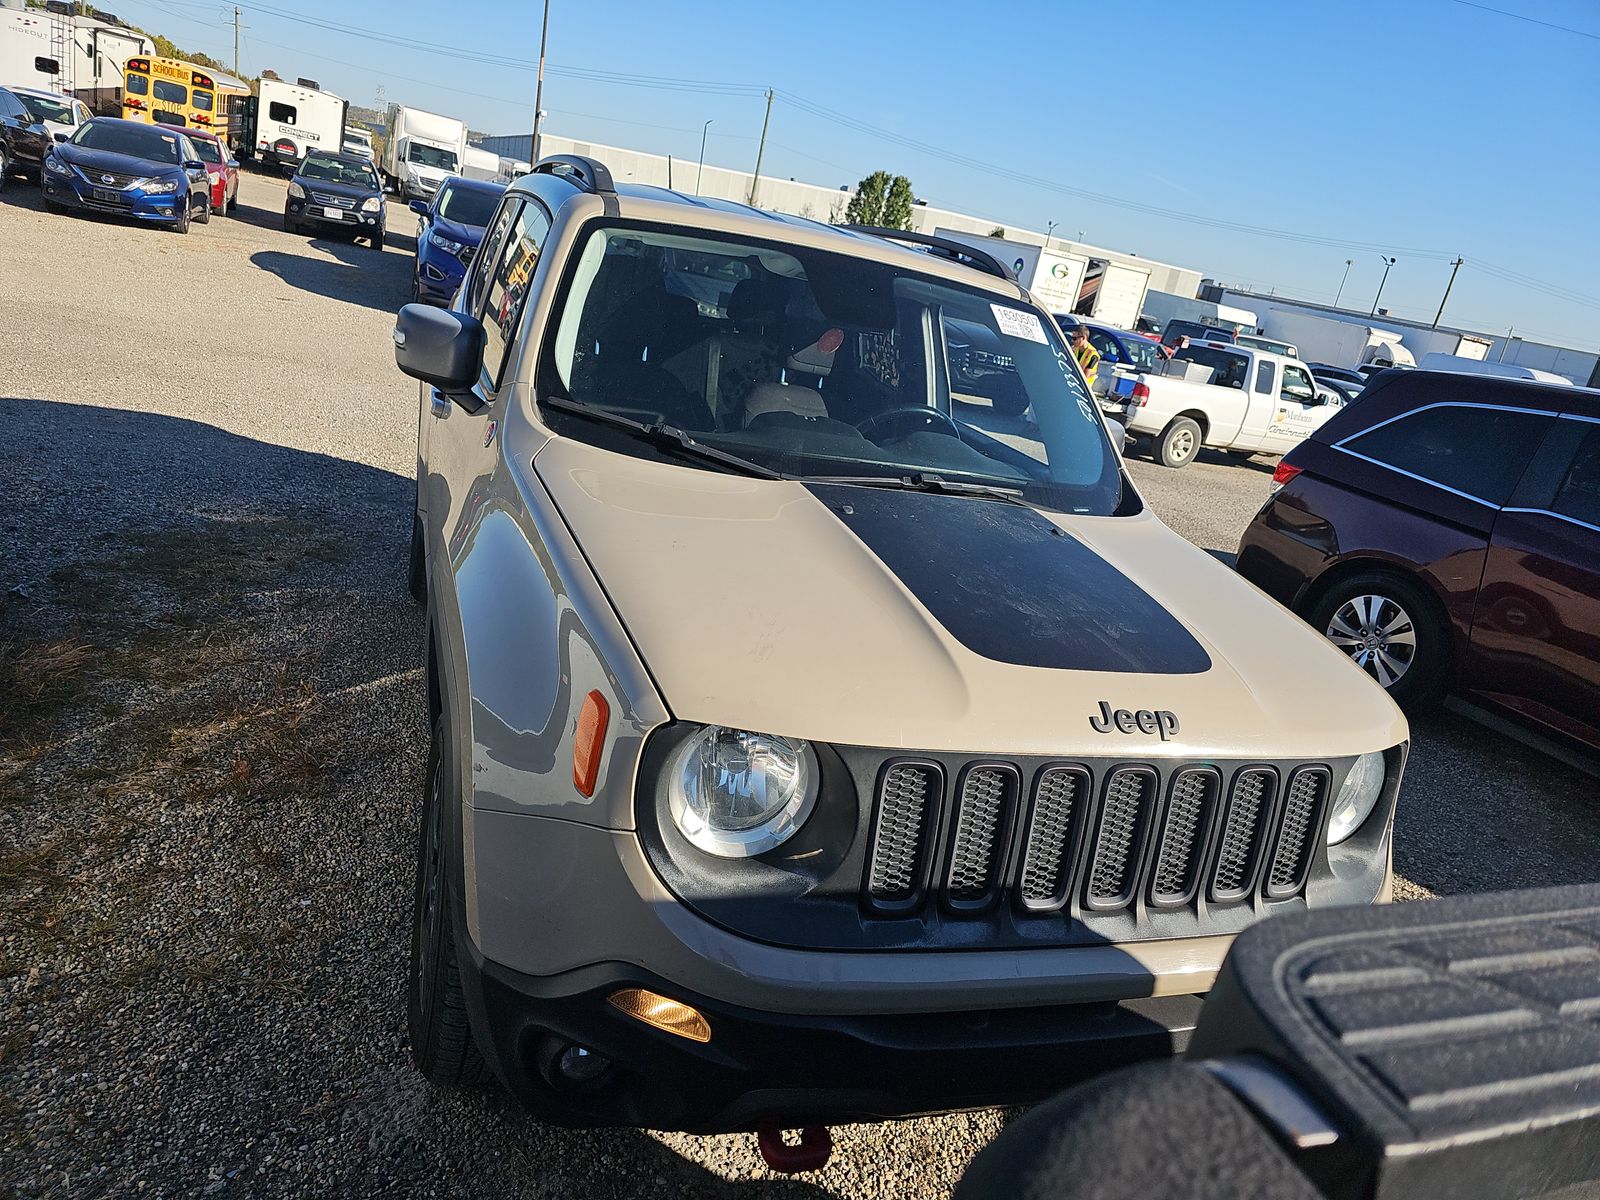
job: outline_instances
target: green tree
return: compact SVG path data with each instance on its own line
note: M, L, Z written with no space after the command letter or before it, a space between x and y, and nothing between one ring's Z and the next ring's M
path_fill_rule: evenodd
M1003 226L996 226L990 230L988 236L998 238L1004 238L1007 232Z
M909 230L914 197L910 181L905 176L891 176L881 169L861 180L845 211L845 218L848 223L870 225Z

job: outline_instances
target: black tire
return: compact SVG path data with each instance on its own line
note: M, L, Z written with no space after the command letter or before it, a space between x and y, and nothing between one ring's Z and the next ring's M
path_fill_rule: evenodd
M1449 626L1435 597L1418 580L1387 571L1367 571L1344 578L1317 597L1306 616L1310 624L1361 667L1409 712L1423 712L1443 697L1452 674L1452 651ZM1405 667L1394 678L1385 679L1398 663Z
M8 174L11 168L8 156L4 146L0 144L0 192L4 191Z
M423 798L408 988L408 1024L413 1060L429 1082L446 1087L479 1084L486 1076L485 1064L477 1048L468 1019L452 924L454 902L446 821L452 819L448 785L442 765L443 721L433 724Z
M1154 448L1154 456L1162 465L1176 469L1186 466L1196 458L1203 443L1203 436L1199 425L1192 418L1178 417L1168 424L1156 440Z
M283 227L285 232L298 235L300 231L299 225L286 211L283 218Z
M202 201L196 214L193 219L198 224L209 224L212 212L209 197L207 195Z
M181 215L173 227L175 232L181 235L187 235L190 230L192 215L192 208L186 201L183 207Z
M67 211L66 207L54 200L49 199L45 199L44 203L47 212L58 215L64 215Z
M231 216L235 214L238 206L238 196L236 191L231 198L226 198L224 211L226 215Z
M426 606L428 601L426 565L423 527L420 517L414 516L410 545L408 568L408 589L412 597L418 604Z
M384 247L385 243L385 231L384 227L380 225L376 231L369 239L370 248L381 251Z

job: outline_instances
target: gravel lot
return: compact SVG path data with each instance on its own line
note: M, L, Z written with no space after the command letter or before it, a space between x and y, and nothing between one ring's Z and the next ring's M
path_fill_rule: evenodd
M833 1165L803 1182L770 1177L749 1139L557 1130L537 1124L492 1093L435 1094L409 1069L403 1000L417 795L425 744L420 663L422 619L403 591L415 442L414 394L393 369L388 330L409 278L412 219L392 210L387 252L290 236L281 231L282 181L247 174L239 214L178 235L43 213L36 193L13 183L0 198L0 475L11 498L0 516L0 1096L0 1193L27 1196L295 1194L577 1197L942 1197L1003 1119L988 1112L841 1130ZM1395 857L1408 895L1593 880L1600 854L1600 810L1590 778L1452 714L1417 723ZM1270 467L1209 456L1181 473L1134 461L1132 471L1154 507L1193 542L1225 556L1264 495ZM127 280L170 279L167 295L142 300Z

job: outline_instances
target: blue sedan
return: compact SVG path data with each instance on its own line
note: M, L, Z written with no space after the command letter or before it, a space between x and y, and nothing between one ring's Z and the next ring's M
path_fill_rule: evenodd
M205 165L190 139L178 128L99 116L79 125L69 138L63 133L45 154L40 175L45 204L53 213L75 208L171 225L178 232L187 234L191 221L204 223L210 219L209 188Z
M417 254L412 300L448 307L452 303L470 262L482 242L486 228L505 189L505 184L450 177L442 183L432 201L412 200L409 207L423 218L417 237Z

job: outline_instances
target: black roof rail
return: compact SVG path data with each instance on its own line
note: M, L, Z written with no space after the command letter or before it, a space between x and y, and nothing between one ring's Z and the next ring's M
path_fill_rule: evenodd
M939 252L948 259L1009 281L1016 281L1015 274L988 252L959 241L941 236L892 228L858 224L844 224L843 228L859 233L877 236L885 239L924 247Z
M603 194L615 194L614 182L608 169L603 163L591 157L575 155L552 155L542 159L532 167L531 174L551 174L574 180L588 191Z

